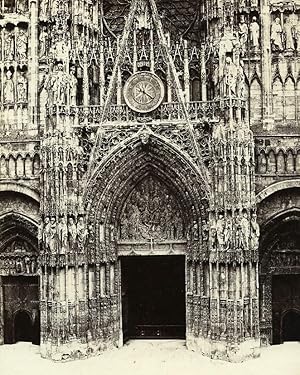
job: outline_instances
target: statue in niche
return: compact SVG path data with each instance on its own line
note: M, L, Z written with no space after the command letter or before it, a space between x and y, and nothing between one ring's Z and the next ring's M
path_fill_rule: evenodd
M236 94L236 87L237 69L235 65L232 61L231 57L227 56L225 60L224 75L225 92L225 96L237 95Z
M31 274L35 274L36 270L36 260L34 256L32 256L31 259L31 264L30 262L31 266Z
M32 273L31 272L31 260L29 256L26 256L24 259L25 268L25 272L28 274Z
M51 217L50 222L49 241L48 245L51 254L55 254L57 251L57 232L56 223L56 219L55 217Z
M4 103L13 103L15 99L14 87L14 83L12 79L13 74L11 70L7 70L6 73L6 81L4 82L3 95Z
M232 244L232 219L231 217L227 217L225 222L224 231L224 250L228 250L231 248Z
M68 230L64 215L59 218L58 229L58 238L59 242L60 254L65 254L67 249L68 237Z
M251 249L255 250L257 249L259 245L260 229L259 225L257 222L257 216L254 212L251 217Z
M298 21L295 25L294 29L296 44L297 42L297 47L296 49L299 54L300 52L300 20L298 20Z
M255 16L253 16L252 21L250 24L250 39L251 45L255 50L259 48L259 41L260 31L260 27Z
M246 52L247 45L248 39L248 26L246 22L245 23L245 19L244 15L241 15L240 20L238 34L239 32L239 37L241 49L241 53L243 57L244 56Z
M22 273L24 272L23 267L23 263L22 259L18 257L19 258L16 258L15 264L15 268L17 273Z
M17 0L17 12L21 14L24 14L27 10L27 5L28 1L26 0Z
M78 82L76 76L76 70L75 66L72 66L70 69L70 80L69 84L70 88L70 105L72 106L76 106L77 88L77 84Z
M40 18L45 18L47 17L48 7L48 2L50 1L46 0L40 0L40 5L39 10L40 14Z
M249 247L250 229L250 223L249 221L247 212L244 212L240 222L241 230L241 247L244 249L248 249Z
M224 237L225 223L224 216L221 212L218 216L218 218L216 224L216 234L218 246L221 249L223 249L224 245Z
M242 243L243 241L242 236L241 219L239 212L236 216L235 221L235 245L236 249L241 249L242 247Z
M45 217L44 222L43 240L44 245L46 250L48 249L50 241L50 230L51 226L50 219L47 215L47 217Z
M84 220L83 216L79 216L78 218L77 225L77 237L78 243L80 248L83 248L85 242L88 234Z
M76 241L77 235L77 228L73 217L72 216L68 218L68 238L70 246L71 250L72 249Z
M16 51L17 59L21 60L25 60L27 57L27 46L28 42L27 31L23 29L19 29L16 38Z
M245 80L244 67L244 63L241 59L238 69L237 74L237 97L243 100L246 98L246 87Z
M48 36L46 27L42 27L42 28L39 35L39 57L42 58L46 55L47 47L47 40Z
M63 105L66 104L68 86L69 84L66 74L64 72L63 67L63 63L59 62L56 69L56 72L53 78L52 83L53 104L59 105Z
M17 98L18 102L26 102L27 100L27 83L26 72L20 72L18 73L17 84Z
M284 25L284 29L285 43L286 50L294 50L295 48L294 41L295 35L295 31L293 23L292 17L288 17Z
M12 31L8 31L7 29L5 36L4 50L4 54L5 60L9 60L10 61L14 60L14 53L15 49L14 42L14 32Z
M282 51L283 49L282 36L283 32L282 27L280 21L281 20L277 17L272 24L271 29L271 42L273 51Z

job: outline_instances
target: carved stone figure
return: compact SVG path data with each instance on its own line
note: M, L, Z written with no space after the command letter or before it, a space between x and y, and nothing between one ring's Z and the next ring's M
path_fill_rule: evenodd
M15 52L14 39L14 33L13 31L9 31L7 30L5 34L4 51L4 56L6 60L10 60L10 61L14 59Z
M86 226L84 222L84 220L83 216L79 216L78 218L77 225L77 239L80 247L82 247L84 245L86 238L88 234Z
M227 250L231 248L232 244L232 221L231 217L227 217L226 220L224 228L224 249Z
M254 212L251 217L251 249L255 250L257 249L259 244L260 230L259 224L257 222L257 216Z
M237 97L243 100L246 98L246 87L244 69L244 64L242 60L241 60L238 68L237 75Z
M224 235L225 223L224 216L223 214L219 214L218 217L216 224L216 231L217 241L219 248L223 249L224 245Z
M231 58L227 56L225 61L224 74L225 94L227 96L236 95L236 83L237 73L237 69Z
M299 19L295 26L295 39L297 43L297 51L299 54L300 50L300 21Z
M23 262L21 258L17 258L15 264L15 268L17 273L22 273L24 272L23 267Z
M282 27L280 21L281 20L277 17L272 24L271 29L271 39L272 47L273 51L281 51L283 50L282 35L283 32Z
M28 274L32 273L31 272L31 260L29 256L26 256L24 259L25 268L25 272Z
M56 72L53 78L52 83L52 91L53 103L51 104L62 105L66 104L67 99L67 95L69 84L68 78L67 77L63 70L63 65L62 63L58 63Z
M57 251L57 232L56 223L56 219L55 217L51 217L50 223L49 240L49 245L48 243L49 249L51 254L55 254Z
M72 249L76 241L77 235L77 228L73 217L69 217L68 222L68 237L71 250Z
M40 32L39 37L39 57L42 58L46 55L47 47L47 41L48 35L45 27L43 27Z
M58 229L58 236L59 244L58 242L59 248L60 255L61 254L65 254L67 250L68 238L68 228L64 216L61 216L59 220Z
M26 73L24 72L20 72L18 73L17 84L17 98L18 102L26 102L27 100L27 82Z
M7 70L6 73L6 80L4 83L4 90L3 94L4 102L7 103L13 103L15 99L14 84L12 78L13 73L12 72L11 70Z
M48 4L49 0L40 0L40 8L39 6L40 14L40 18L46 18L47 16L48 8Z
M27 4L28 4L27 0L17 0L17 12L21 14L24 14L27 10Z
M48 250L50 241L51 231L51 226L50 219L47 215L44 220L44 227L43 238L43 242L45 246L45 249Z
M239 27L239 31L238 31L240 40L241 52L244 56L246 51L248 39L248 25L246 24L244 16L242 15L240 19Z
M285 44L286 50L294 50L295 48L294 42L295 34L294 26L292 22L292 18L290 17L288 17L284 25Z
M243 249L248 249L249 245L250 233L250 223L249 221L247 212L244 212L240 222L242 237L241 235L242 242L241 244Z
M77 85L76 70L75 66L72 66L70 69L70 84L69 82L70 88L70 105L72 106L76 106L77 89Z
M18 33L16 37L16 51L17 59L21 60L25 60L27 57L27 44L28 42L27 31L22 29L18 29Z
M254 49L258 49L259 47L260 28L260 27L257 21L257 18L254 16L250 25L250 37L251 45Z

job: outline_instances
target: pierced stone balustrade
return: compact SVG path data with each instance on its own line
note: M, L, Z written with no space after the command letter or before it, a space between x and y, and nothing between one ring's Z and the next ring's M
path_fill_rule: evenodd
M81 126L85 125L94 126L98 126L102 120L106 124L124 123L128 124L132 123L153 121L163 123L185 122L186 116L182 103L177 102L170 102L162 104L159 108L152 112L143 116L131 110L126 104L118 105L109 105L104 119L102 118L103 114L103 106L98 105L69 107L71 106L53 106L47 108L47 116L59 116L70 115L75 117L73 126ZM234 119L245 118L247 103L243 100L235 98L229 98L220 100L190 102L186 104L187 112L191 122L197 123L205 121L214 123L218 121L224 112L232 110L232 115Z

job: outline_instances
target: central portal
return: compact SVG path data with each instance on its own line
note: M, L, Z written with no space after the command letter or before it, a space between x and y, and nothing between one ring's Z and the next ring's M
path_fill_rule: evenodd
M185 310L185 256L170 255L159 256L121 257L122 286L122 321L124 342L131 338L172 338L181 339L185 338L185 323L186 319Z

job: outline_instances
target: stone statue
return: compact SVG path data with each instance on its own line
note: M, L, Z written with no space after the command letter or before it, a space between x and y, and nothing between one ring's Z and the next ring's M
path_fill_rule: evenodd
M17 12L21 14L23 14L27 11L27 7L28 1L26 0L17 0Z
M18 73L17 84L17 98L18 102L26 102L27 100L27 82L26 73L24 72L20 72Z
M88 233L87 232L86 226L84 222L84 218L81 216L78 217L77 226L77 237L79 245L82 247L84 244Z
M296 43L297 41L297 52L300 53L300 21L299 19L294 28Z
M279 20L278 16L272 24L271 29L271 42L273 51L281 51L283 50L282 35L283 32L282 27L280 22L280 18Z
M251 45L254 49L258 49L259 47L260 28L260 27L257 21L257 18L254 16L250 25L250 37Z
M68 238L70 246L70 248L74 248L73 247L76 241L77 235L77 228L73 217L69 217L68 220Z
M239 35L241 50L242 55L245 55L246 50L247 46L248 38L248 25L246 24L244 16L242 15L240 19L239 28L239 32L238 30Z
M51 254L55 254L57 249L57 232L56 223L56 219L55 217L51 217L50 224L49 241L49 245L48 243L49 249Z
M28 274L32 273L31 272L31 261L29 256L27 256L24 258L25 268L25 272Z
M50 219L47 215L47 217L45 217L44 222L43 241L44 244L46 250L47 248L48 250L50 239L50 230L51 226Z
M237 69L235 65L232 61L231 57L227 56L225 61L224 74L225 94L227 96L236 95L236 85L237 73Z
M295 48L294 42L295 32L291 17L288 17L284 25L284 29L285 41L286 50L294 50Z
M250 231L250 223L249 221L247 212L244 212L240 222L241 228L241 232L242 236L241 237L242 241L241 244L243 249L248 249L249 245Z
M41 58L45 56L47 48L47 39L48 35L46 29L46 27L43 27L40 32L39 37L39 57Z
M231 217L227 217L225 224L224 231L224 249L227 250L231 248L232 242L232 221Z
M70 69L70 80L69 84L70 88L70 105L72 106L76 106L77 89L77 85L76 70L75 66L72 66Z
M40 5L39 10L40 14L40 18L45 18L47 17L48 5L48 0L40 0Z
M251 249L255 250L257 249L259 245L260 229L259 225L257 222L257 216L254 212L251 217Z
M6 73L6 80L4 83L3 95L4 103L13 103L15 99L14 87L14 83L12 79L13 74L11 70L7 70Z
M220 213L217 220L216 225L216 233L217 241L219 248L223 249L224 243L224 234L225 224L224 215Z
M15 264L15 268L17 273L23 273L23 263L21 258L17 258Z
M67 77L63 70L63 65L60 61L60 63L58 63L56 73L53 78L52 83L53 104L62 105L66 104L67 92L69 84Z
M5 60L14 60L14 53L15 49L14 42L14 33L13 31L9 31L7 30L5 35L4 52Z
M58 236L60 251L59 249L60 254L65 254L67 250L68 238L68 228L64 216L61 216L59 220L58 229Z
M238 69L237 74L237 97L243 100L246 98L246 87L245 80L244 67L244 63L241 59Z
M16 51L17 59L22 60L28 59L27 58L27 49L28 39L26 30L21 29L20 28L16 37Z

